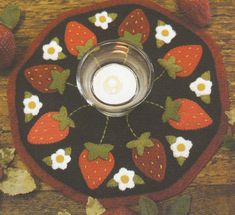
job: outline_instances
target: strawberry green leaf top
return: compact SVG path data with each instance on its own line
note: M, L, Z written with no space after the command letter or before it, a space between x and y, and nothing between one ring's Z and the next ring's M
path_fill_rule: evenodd
M85 147L88 151L88 160L92 161L98 159L96 158L100 158L104 160L108 160L109 156L109 153L112 149L113 151L114 146L109 144L97 144L89 142L88 142L84 144Z
M178 121L180 118L178 112L181 105L179 102L175 101L174 101L169 97L167 97L165 105L165 112L163 114L162 118L163 122L167 122L170 119L174 119L172 120Z
M54 90L56 90L61 94L65 93L64 92L66 83L70 75L70 71L71 70L67 69L62 72L56 71L57 70L51 71L52 81L51 85L50 83L49 89Z
M180 72L182 71L182 67L176 64L176 58L172 56L168 59L158 59L158 63L165 69L168 74L172 79L176 79L176 73Z
M20 8L16 5L10 5L8 6L4 9L0 15L0 23L8 27L8 28L13 30L16 26L18 23L20 19L21 13Z
M141 33L133 34L130 33L126 31L124 32L124 36L119 38L121 40L123 40L137 46L141 48L143 48L141 41L142 35Z
M136 140L131 141L126 144L128 145L126 145L128 149L132 149L136 148L138 155L141 156L145 153L144 152L145 147L148 147L149 148L154 146L154 144L150 138L150 132L145 132L147 133L144 133Z
M79 54L77 57L77 59L81 59L87 51L93 47L94 45L93 46L93 41L94 40L90 39L86 42L86 44L82 46L78 46L76 47Z
M63 105L60 109L59 113L58 114L54 114L53 117L53 119L60 122L60 130L63 130L69 127L74 128L75 126L75 125L74 121L70 118L68 117L68 113L66 108Z

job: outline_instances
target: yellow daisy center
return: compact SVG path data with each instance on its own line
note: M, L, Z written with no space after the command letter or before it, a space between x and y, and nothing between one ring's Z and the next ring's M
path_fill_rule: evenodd
M48 50L48 54L50 54L51 55L55 53L55 49L52 47L51 46Z
M205 88L205 84L201 84L203 83L199 84L198 83L197 88L200 92L201 91L205 90L206 86Z
M129 181L129 176L125 175L121 176L121 181L123 184L127 184Z
M184 144L182 143L181 143L177 146L177 150L180 152L186 151L185 150L186 148Z
M102 23L106 22L106 17L104 16L100 16L99 19L100 22Z
M63 155L59 155L56 157L56 161L59 163L63 163L64 161L64 156Z
M162 31L162 35L166 37L167 36L169 35L169 31L165 29Z
M31 101L31 103L30 101L28 105L29 109L34 109L36 107L36 103L33 101Z

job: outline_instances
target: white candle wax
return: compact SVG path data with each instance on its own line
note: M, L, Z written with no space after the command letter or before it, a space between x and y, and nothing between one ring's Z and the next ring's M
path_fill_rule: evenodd
M107 104L114 105L122 104L127 102L132 99L135 95L137 88L137 79L135 74L129 67L116 63L112 63L104 66L97 70L94 76L92 84L93 90L93 92L98 99L103 102Z

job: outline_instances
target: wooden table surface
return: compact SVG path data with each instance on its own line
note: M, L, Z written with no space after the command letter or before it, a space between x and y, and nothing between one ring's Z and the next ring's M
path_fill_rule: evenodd
M219 150L218 152L192 183L184 192L192 196L192 205L190 214L195 215L231 215L235 214L235 155L234 151L227 151ZM102 0L36 0L32 1L26 0L0 0L0 10L10 3L15 3L19 5L23 11L23 17L19 26L15 31L17 47L17 51L16 64L20 59L26 49L41 30L45 28L50 21L56 18L58 14L74 8L96 3ZM13 197L1 194L0 197L0 215L56 215L60 209L66 209L73 215L85 215L84 206L78 204L40 181L36 179L39 185L37 190L30 194ZM221 49L225 64L225 68L227 73L227 79L231 81L235 81L235 24L234 20L235 14L235 0L211 0L211 4L213 15L213 20L210 27L204 30L211 34ZM6 91L8 78L7 76L0 76L0 148L3 147L13 146L12 136L9 122ZM154 0L164 6L178 16L182 16L176 6L174 0ZM231 105L235 108L235 87L230 89L230 95ZM22 168L26 168L17 154L13 165ZM161 214L164 214L165 209L171 200L160 202Z

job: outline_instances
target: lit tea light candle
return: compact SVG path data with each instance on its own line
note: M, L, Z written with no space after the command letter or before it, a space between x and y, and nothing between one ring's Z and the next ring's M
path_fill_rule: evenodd
M102 67L96 71L92 82L93 92L96 97L101 101L104 103L112 105L117 105L125 103L129 101L135 96L137 89L137 79L135 74L129 67L116 63L111 63Z

